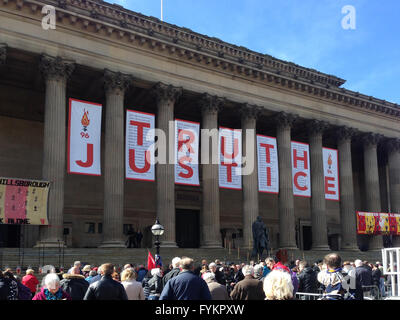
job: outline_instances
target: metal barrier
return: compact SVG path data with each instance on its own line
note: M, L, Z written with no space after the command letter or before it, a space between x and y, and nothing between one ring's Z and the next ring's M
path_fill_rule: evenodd
M295 296L297 300L319 300L323 295L321 294L311 293L297 292Z
M377 285L372 285L370 286L362 286L363 294L365 300L381 300L382 298L382 293L380 289Z

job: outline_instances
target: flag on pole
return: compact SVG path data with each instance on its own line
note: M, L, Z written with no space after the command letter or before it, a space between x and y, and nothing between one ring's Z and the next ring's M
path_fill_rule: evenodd
M153 257L150 251L148 251L147 267L147 271L148 269L149 271L156 267L155 259Z

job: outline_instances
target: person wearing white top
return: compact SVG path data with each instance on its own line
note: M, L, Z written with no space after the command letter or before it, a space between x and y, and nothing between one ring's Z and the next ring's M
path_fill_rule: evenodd
M137 274L133 268L127 268L122 272L121 277L121 283L124 287L129 300L145 300L144 292L142 286L141 282L136 281Z

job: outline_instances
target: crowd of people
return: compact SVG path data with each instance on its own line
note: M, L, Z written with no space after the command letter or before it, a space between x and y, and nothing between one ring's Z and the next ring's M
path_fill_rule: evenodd
M334 300L362 300L366 289L370 288L379 288L375 295L385 296L384 285L390 279L385 279L380 262L373 264L361 260L343 261L338 254L332 253L311 265L305 260L298 260L283 264L275 257L269 257L262 261L251 261L247 264L223 263L218 259L213 262L202 260L200 265L195 267L193 259L186 257L175 257L166 268L158 267L147 270L144 265L126 264L121 272L111 263L105 263L98 267L90 265L83 265L77 260L66 274L54 269L44 276L40 283L33 269L27 269L25 276L21 279L9 269L0 272L0 300L169 300L287 300L296 299L296 293L309 294L321 293L321 299Z

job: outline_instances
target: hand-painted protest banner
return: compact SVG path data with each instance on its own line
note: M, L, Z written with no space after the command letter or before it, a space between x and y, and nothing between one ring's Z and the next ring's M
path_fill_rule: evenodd
M199 150L199 129L200 125L198 122L194 122L177 119L175 121L175 161L176 159L175 168L175 183L188 185L199 186L199 172L198 168Z
M101 160L100 156L101 148L101 127L102 105L73 99L69 99L69 116L68 139L68 152L67 169L68 173L101 176Z
M219 132L219 187L223 188L232 189L241 189L242 187L241 167L242 163L242 137L241 130L237 129L233 129L220 127Z
M47 202L50 183L46 181L28 180L9 178L0 178L0 224L19 224L42 225L48 225L47 210Z
M311 189L310 168L309 149L309 145L304 143L292 141L291 143L292 161L292 168L293 190L293 194L296 196L311 197Z
M279 193L279 181L278 158L277 145L276 138L261 135L257 135L257 148L258 170L258 187L260 192L272 193L276 194Z
M376 235L387 235L391 234L396 236L400 235L400 214L386 213L363 212L357 211L357 234Z
M127 110L126 119L126 153L125 157L126 179L138 180L155 181L154 155L154 150L155 134L154 130L155 126L155 118L154 114L147 113L131 110Z
M339 180L338 157L338 150L334 149L327 148L323 148L323 161L324 177L325 195L325 199L329 200L333 200L340 201Z

